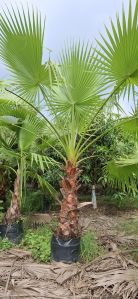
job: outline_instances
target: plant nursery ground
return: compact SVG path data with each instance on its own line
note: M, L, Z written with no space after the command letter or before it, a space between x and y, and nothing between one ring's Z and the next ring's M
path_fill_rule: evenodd
M43 225L35 229L28 230L21 246L9 248L5 247L0 250L0 298L6 299L15 298L33 298L78 299L134 299L138 298L138 210L120 211L103 207L95 211L91 208L85 207L80 211L80 223L82 227L83 237L81 247L82 253L80 263L68 265L66 264L53 262L45 258L50 254L46 245L46 255L40 254L39 242L35 242L33 233L41 235L41 230L46 232L48 227L56 221L56 213L32 215L29 220L32 226L40 224ZM43 237L48 238L45 234ZM35 245L38 249L35 250Z

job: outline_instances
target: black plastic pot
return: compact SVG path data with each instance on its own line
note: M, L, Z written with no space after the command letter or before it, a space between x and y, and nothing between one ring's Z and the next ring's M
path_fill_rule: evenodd
M77 238L66 240L64 240L54 235L52 236L51 245L51 256L52 260L54 260L58 262L70 263L74 263L78 261L79 261L80 255L80 239L79 237Z
M21 241L23 234L23 224L21 220L20 222L18 222L11 224L0 224L0 237L3 238L8 238L9 241L15 244L21 243L19 242Z

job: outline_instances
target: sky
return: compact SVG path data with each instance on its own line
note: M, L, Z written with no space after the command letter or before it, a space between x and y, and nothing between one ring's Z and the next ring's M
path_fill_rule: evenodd
M46 15L46 25L45 42L44 47L52 50L52 55L55 59L62 48L63 48L66 41L75 39L76 40L89 41L93 43L95 42L95 38L99 38L100 36L99 32L105 34L104 25L105 23L109 28L110 24L110 18L115 21L116 12L121 13L122 3L123 3L126 10L128 9L129 0L125 0L122 2L122 0L27 0L29 1L24 0L18 1L20 0L0 0L0 11L7 5L9 8L12 2L13 7L16 7L17 3L19 8L21 4L26 8L28 4L28 6L36 8L41 12L43 19ZM0 72L0 76L3 80L7 75L5 69L1 63L0 65L1 70ZM129 109L131 104L123 104ZM132 0L133 8L135 5L136 0Z
M14 8L18 4L19 8L21 3L25 8L28 5L38 9L41 13L44 18L46 15L46 27L45 42L45 46L53 50L54 56L63 48L65 41L73 39L89 40L94 42L95 38L99 37L99 32L104 32L104 24L109 25L110 18L115 19L116 12L121 12L122 4L123 2L126 9L127 9L130 0L124 0L122 3L122 0L27 0L11 0L0 0L0 10L6 6L10 7L11 2ZM136 5L135 4L136 0L132 0L132 4Z

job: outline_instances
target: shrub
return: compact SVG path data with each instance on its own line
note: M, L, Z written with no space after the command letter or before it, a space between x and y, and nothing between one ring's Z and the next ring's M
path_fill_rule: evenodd
M50 253L51 251L50 246L52 233L51 229L47 226L44 226L35 230L28 230L25 235L21 245L26 247L26 249L30 250L34 259L36 259L42 262L48 262L50 259Z
M43 198L44 196L42 192L38 190L39 191L31 191L29 190L26 195L26 199L25 197L23 197L22 202L22 213L23 213L27 214L31 212L35 212L42 211L43 203Z
M2 239L0 239L0 250L6 250L12 248L13 244L6 238Z
M106 196L104 199L104 202L117 208L122 210L129 209L138 209L138 197L137 195L133 196L131 196L128 194L124 192L117 192L110 196Z

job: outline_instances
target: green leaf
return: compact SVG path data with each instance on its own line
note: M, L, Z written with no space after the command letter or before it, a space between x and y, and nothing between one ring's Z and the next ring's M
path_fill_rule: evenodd
M130 1L128 13L128 17L127 18L123 7L122 14L122 25L118 14L116 20L116 25L111 20L111 31L106 27L107 38L102 36L103 42L98 42L100 49L98 52L99 57L101 60L101 64L100 66L103 73L107 78L107 82L113 83L117 87L122 81L123 85L120 89L124 93L127 87L128 91L129 97L131 94L129 90L133 91L136 86L138 86L138 1L136 0L136 4L135 6L133 16L132 14L131 1Z
M20 130L19 137L19 146L22 151L27 150L28 147L33 144L33 143L42 133L42 132L44 133L45 122L37 117L30 114L26 118L23 122L23 124Z
M106 168L110 176L108 180L112 185L116 185L124 191L127 189L129 191L133 190L132 191L137 190L136 179L137 177L138 179L138 150L135 154L130 157L129 157L126 159L121 159L117 161L112 161L107 164L107 168Z
M21 11L18 8L16 12L11 6L11 9L6 9L1 13L0 28L0 45L0 56L1 58L12 74L13 83L16 88L20 94L25 95L32 100L36 101L36 96L39 91L40 84L45 83L46 79L49 75L46 66L42 63L43 47L44 36L45 22L46 21L42 22L40 14L36 11L32 10L32 12L28 10L26 13L23 7Z

